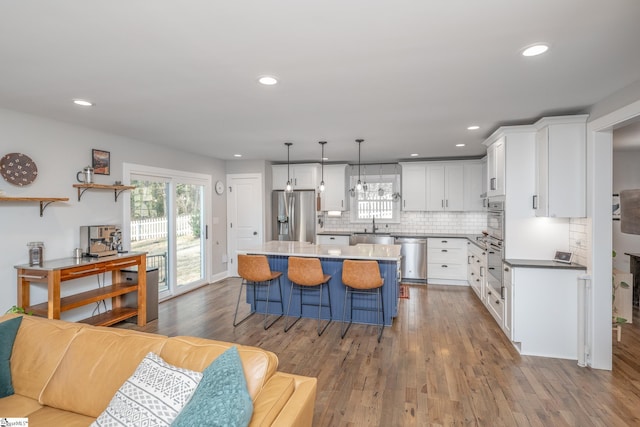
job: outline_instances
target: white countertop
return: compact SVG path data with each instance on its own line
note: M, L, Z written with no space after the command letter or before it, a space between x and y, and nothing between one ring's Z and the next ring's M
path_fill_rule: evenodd
M281 241L270 241L256 247L239 250L236 253L245 254L254 254L327 258L348 259L361 259L378 260L399 261L401 256L401 245L358 244L354 246L344 245L319 245L303 242Z

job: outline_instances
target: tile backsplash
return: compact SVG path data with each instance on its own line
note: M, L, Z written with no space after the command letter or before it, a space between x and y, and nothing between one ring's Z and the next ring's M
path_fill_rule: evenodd
M400 223L392 223L388 224L380 222L376 224L379 232L400 233L442 233L465 234L479 234L486 229L488 215L484 212L407 212L401 211ZM321 232L341 231L355 232L371 231L371 223L350 223L348 212L343 212L342 218L323 216L323 227L318 227L316 231Z
M591 232L591 220L588 218L573 218L570 220L569 231L569 246L570 250L573 254L573 261L579 264L586 266L590 269L590 262Z

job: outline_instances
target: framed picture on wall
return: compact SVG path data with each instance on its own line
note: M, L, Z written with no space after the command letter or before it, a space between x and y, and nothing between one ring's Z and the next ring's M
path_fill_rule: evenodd
M102 150L96 149L92 149L92 165L95 174L110 175L110 152Z

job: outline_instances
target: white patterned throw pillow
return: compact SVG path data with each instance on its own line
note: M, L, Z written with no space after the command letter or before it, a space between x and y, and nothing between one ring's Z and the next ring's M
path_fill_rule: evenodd
M202 377L202 373L170 365L159 356L154 353L150 352L144 358L131 377L127 379L114 396L105 411L92 423L91 427L101 427L146 426L151 427L169 426L191 397Z

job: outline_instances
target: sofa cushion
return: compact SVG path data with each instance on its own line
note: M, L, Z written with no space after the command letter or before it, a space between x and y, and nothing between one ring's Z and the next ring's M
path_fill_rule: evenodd
M41 426L46 427L60 426L69 427L87 427L95 418L82 415L72 412L50 407L42 407L42 408L28 415L28 421L30 426L35 427Z
M202 373L174 366L167 363L155 353L149 353L144 358L131 377L127 379L117 392L105 410L90 427L150 426L168 427L189 400L202 378Z
M11 371L10 364L10 360L17 332L22 320L22 316L8 319L0 323L0 398L12 395L14 394L14 389L12 385Z
M11 362L11 372L15 393L38 400L45 386L53 374L75 334L86 326L63 321L41 318L34 316L23 316L22 321L15 340ZM1 319L16 315L5 315Z
M159 354L167 338L164 336L114 328L86 326L79 331L68 347L67 351L43 392L40 400L42 404L78 413L95 418L103 412L118 389L132 374L147 353L152 352Z
M241 361L236 346L230 348L217 358L204 370L202 379L191 399L176 418L172 426L177 427L200 427L206 425L225 426L234 427L239 426L246 427L251 419L253 407L251 398L248 392Z
M227 342L217 341L193 337L180 336L168 339L160 355L167 362L175 365L202 372L212 361L218 357L234 344ZM266 382L276 372L278 361L277 357L274 353L255 347L236 345L241 359L249 393L253 401Z
M262 426L268 426L272 425L274 421L294 393L295 389L295 382L293 378L289 376L283 376L276 373L267 383L258 396L254 405L254 411L252 420L252 424Z
M22 418L30 416L30 414L43 407L35 400L18 394L14 394L0 399L0 413L2 417L13 418Z

